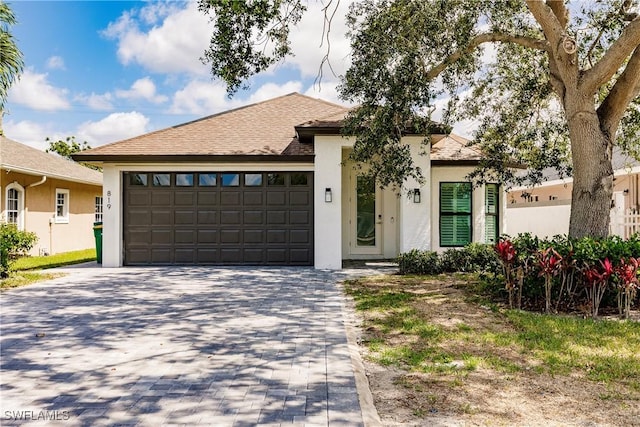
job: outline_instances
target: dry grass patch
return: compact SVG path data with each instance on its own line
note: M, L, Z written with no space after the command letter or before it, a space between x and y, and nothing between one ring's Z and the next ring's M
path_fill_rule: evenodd
M631 321L591 320L568 316L550 316L503 309L485 302L473 292L474 275L444 275L435 277L412 277L390 276L345 282L345 290L353 297L357 311L362 318L361 340L363 353L376 406L385 425L402 424L423 425L565 425L640 426L640 323Z

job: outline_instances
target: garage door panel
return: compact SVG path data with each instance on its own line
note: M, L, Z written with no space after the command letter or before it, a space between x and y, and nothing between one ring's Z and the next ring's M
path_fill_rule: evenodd
M310 250L307 248L291 248L289 252L290 256L290 262L297 264L308 264L310 261Z
M197 202L198 206L213 206L217 205L218 193L214 191L204 191L200 190L197 194Z
M244 211L243 214L244 217L242 222L246 225L264 225L265 221L264 220L264 211L260 210L253 210L249 211Z
M254 230L250 230L244 229L243 242L246 244L261 244L265 243L265 230L259 229Z
M197 248L197 263L202 264L219 264L218 254L218 250L215 248Z
M245 173L232 171L228 173L202 173L152 172L140 174L124 174L124 225L125 263L133 265L174 264L188 265L197 264L220 265L313 265L313 174L309 172L257 172ZM147 185L141 184L130 176L148 177ZM162 186L153 184L155 175L163 175ZM180 175L189 175L194 179L186 183L180 180ZM203 181L199 177L203 174L211 179Z
M175 200L175 205L180 206L190 206L195 204L195 192L191 191L177 191L174 196Z
M267 248L266 253L267 251L267 262L273 264L282 264L286 263L287 259L287 248Z
M148 226L149 223L150 211L146 209L142 210L135 209L135 210L131 209L128 213L128 224L133 227L138 226Z
M145 248L132 248L127 251L127 264L148 264L150 259L150 251Z
M155 228L151 230L151 243L154 244L169 245L173 243L173 231L170 229L159 229Z
M267 224L271 225L272 224L286 224L287 220L286 221L287 214L286 216L286 211L278 211L275 210L271 211L267 211Z
M262 264L264 261L264 250L261 248L254 248L256 249L248 248L243 248L243 264Z
M305 211L290 211L289 214L290 220L290 224L309 224L310 214L309 216L309 211L303 210Z
M267 194L267 205L270 206L285 206L286 204L286 192L284 191L268 191Z
M187 224L192 225L195 223L195 211L191 210L175 210L174 216L175 224L179 225L183 225Z
M225 206L237 206L241 204L241 193L238 191L222 191L220 194L220 205Z
M285 230L267 230L267 243L272 244L281 244L286 243L287 237L287 231Z
M199 229L198 232L198 243L218 243L218 230L206 229Z
M311 244L311 235L310 230L306 229L295 229L290 231L290 242L297 244Z
M242 250L239 248L222 248L220 251L220 259L221 263L232 264L242 264Z
M241 223L241 212L239 211L230 211L224 210L220 212L220 223L223 225L237 225Z
M204 224L202 225L211 224L217 224L218 222L218 211L208 210L198 210L198 224Z
M244 206L249 206L262 205L263 203L263 192L253 191L245 191L243 194L243 201Z
M295 206L307 206L309 205L309 201L310 193L307 191L291 191L290 194L290 205Z
M192 244L196 243L196 234L195 230L184 230L178 229L174 231L175 243L184 244Z
M131 245L140 244L146 244L150 241L151 237L151 233L149 229L130 229L125 237L125 241Z
M153 210L151 213L151 225L155 226L164 225L170 226L173 225L172 216L172 212L167 210Z
M220 243L225 244L238 244L241 242L240 238L241 232L240 234L240 230L221 230L220 233Z
M151 206L159 206L164 207L172 204L172 199L173 193L166 191L158 191L151 194Z
M195 261L195 248L176 248L175 251L175 262L179 264L193 264Z
M155 264L171 264L172 259L171 258L172 253L172 249L167 247L168 248L151 248L151 262Z

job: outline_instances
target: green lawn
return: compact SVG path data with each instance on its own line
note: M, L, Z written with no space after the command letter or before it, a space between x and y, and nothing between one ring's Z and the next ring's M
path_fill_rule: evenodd
M0 289L4 289L28 285L34 283L62 276L62 273L57 273L34 271L35 270L42 270L92 261L96 259L96 249L88 249L86 250L75 251L46 256L31 256L18 259L12 264L11 273L8 278L0 280Z
M68 252L47 256L31 256L18 259L12 266L12 270L17 271L38 270L52 268L69 265L92 261L96 260L96 249L87 249L84 250Z
M601 319L595 320L574 316L548 315L490 307L469 298L471 290L461 281L456 285L451 285L453 278L406 278L390 276L384 279L364 279L345 282L345 291L354 298L357 310L363 314L369 357L377 363L423 373L461 373L475 370L481 367L505 373L528 372L549 375L579 375L593 381L625 386L640 392L640 322Z

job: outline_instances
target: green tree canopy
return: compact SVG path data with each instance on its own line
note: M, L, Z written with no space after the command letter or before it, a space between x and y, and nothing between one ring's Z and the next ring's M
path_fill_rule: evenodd
M16 24L16 19L14 14L7 3L0 1L0 116L4 110L4 107L8 91L11 86L19 76L23 69L24 65L22 53L18 48L15 40L10 31L10 26Z
M45 140L50 146L44 151L55 153L72 161L72 155L92 148L87 141L82 142L81 144L76 141L75 136L71 136L63 140L52 141L48 136ZM101 170L101 168L97 166L86 163L79 163L84 166L96 170Z
M407 176L421 177L400 137L404 132L418 130L428 134L431 125L430 116L438 99L450 96L444 117L445 125L466 118L479 122L473 143L484 151L484 161L472 178L481 182L489 180L511 183L523 180L508 167L515 161L529 167L526 179L532 182L540 181L544 168L553 167L574 177L570 231L572 237L608 235L609 209L613 188L612 150L617 146L629 153L638 155L640 116L640 17L631 0L607 0L571 3L560 0L508 0L485 2L470 0L363 0L352 3L347 19L352 47L352 64L341 81L341 98L358 104L346 122L345 131L356 138L352 158L367 163L379 183L401 185ZM235 2L201 0L200 9L209 13L217 26L204 60L211 64L211 73L227 82L230 95L239 89L248 76L260 71L289 54L288 28L298 22L305 6L301 0Z

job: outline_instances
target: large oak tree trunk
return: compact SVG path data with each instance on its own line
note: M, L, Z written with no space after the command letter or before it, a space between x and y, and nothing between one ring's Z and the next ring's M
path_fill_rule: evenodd
M567 116L571 144L573 167L573 185L569 237L580 238L585 236L598 237L605 237L609 234L610 212L610 205L613 192L612 143L611 138L602 131L598 117L595 110L593 100L589 99L565 99L565 109Z

